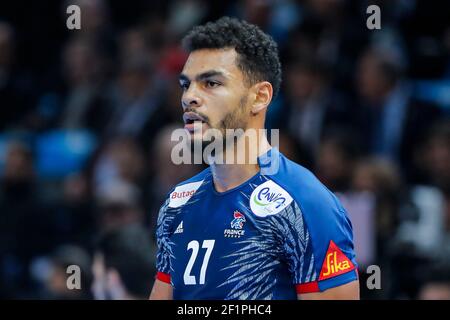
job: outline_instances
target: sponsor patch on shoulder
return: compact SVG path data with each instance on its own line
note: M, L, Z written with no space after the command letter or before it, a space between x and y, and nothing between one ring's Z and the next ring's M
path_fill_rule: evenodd
M345 255L335 243L331 240L323 263L319 278L319 281L328 279L348 272L355 269L355 267L351 260Z
M280 186L271 180L269 180L258 186L252 193L250 197L250 207L252 211L256 216L263 217L276 214L278 213L288 206L293 200L289 193Z
M176 187L172 193L170 195L169 205L168 206L172 208L176 208L181 206L187 203L188 200L192 197L203 182L203 180L198 182L189 183Z

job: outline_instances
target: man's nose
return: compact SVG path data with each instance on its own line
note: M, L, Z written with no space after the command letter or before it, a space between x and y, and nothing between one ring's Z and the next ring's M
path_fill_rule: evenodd
M196 90L194 85L192 85L183 93L182 98L182 105L183 109L194 107L199 107L201 104L201 98L199 95L197 90Z

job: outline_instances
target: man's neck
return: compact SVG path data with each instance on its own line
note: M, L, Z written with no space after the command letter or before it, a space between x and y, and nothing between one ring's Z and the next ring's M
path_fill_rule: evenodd
M245 148L245 163L236 163L236 160L232 163L226 163L226 157L225 152L221 155L224 159L223 164L212 163L211 168L213 179L215 189L219 192L225 192L234 188L240 185L248 180L259 172L258 157L266 153L271 147L265 135L258 133L258 140L257 147L250 146L249 148ZM232 147L235 148L235 155L237 151L236 144ZM239 150L241 152L244 150Z

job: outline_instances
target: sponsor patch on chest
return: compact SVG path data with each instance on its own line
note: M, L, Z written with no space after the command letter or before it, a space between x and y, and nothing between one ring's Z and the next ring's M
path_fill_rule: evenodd
M196 182L185 184L181 186L176 187L172 193L170 195L169 205L167 205L171 208L176 208L181 206L187 203L188 200L192 197L203 182L204 181L198 181L200 182Z
M252 211L256 216L263 217L276 214L278 213L288 206L293 200L289 193L280 186L271 180L269 180L258 186L252 193L250 197L250 207Z

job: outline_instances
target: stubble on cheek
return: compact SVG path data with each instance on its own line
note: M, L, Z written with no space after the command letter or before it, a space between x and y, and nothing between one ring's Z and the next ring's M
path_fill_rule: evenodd
M225 137L226 129L241 129L245 130L247 126L247 117L245 111L247 101L247 97L245 96L240 98L239 106L229 113L219 122L219 126L218 128L222 133Z

